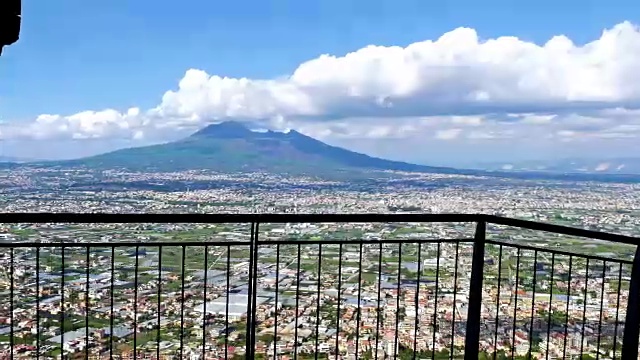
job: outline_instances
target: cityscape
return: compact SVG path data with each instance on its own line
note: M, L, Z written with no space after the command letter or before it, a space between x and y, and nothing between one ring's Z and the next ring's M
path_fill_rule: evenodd
M0 0L0 335L0 360L640 360L640 101L640 6L628 0L568 2L365 0L335 1L244 0L234 1L40 1Z
M5 224L2 233L2 314L1 340L4 356L35 358L167 358L212 359L252 356L256 358L414 358L460 358L464 353L475 223L309 223L259 224L257 244L251 245L251 224ZM398 174L406 177L402 186L385 179L370 183L339 183L307 178L286 178L263 174L228 175L202 172L180 173L100 173L97 179L91 172L45 171L35 168L3 173L2 205L10 212L74 212L93 211L121 213L484 213L637 236L640 201L636 184L514 181L468 176ZM479 351L487 358L567 358L585 356L612 358L620 353L634 246L488 224L484 260ZM129 182L135 189L105 190L115 182ZM77 183L78 189L58 190L60 183ZM254 183L274 184L258 192ZM153 187L178 186L170 191Z

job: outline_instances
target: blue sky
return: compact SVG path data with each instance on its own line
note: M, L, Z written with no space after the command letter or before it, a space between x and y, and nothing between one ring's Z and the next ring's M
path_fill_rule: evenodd
M405 47L410 44L427 40L435 40L459 27L474 28L481 40L513 35L521 41L543 44L556 35L565 35L578 46L600 38L604 30L626 21L636 24L640 15L640 7L633 1L489 1L359 0L347 1L325 0L321 2L272 0L200 1L141 1L119 0L102 1L58 0L56 1L24 1L22 38L18 43L6 49L0 59L0 119L13 129L0 133L11 134L32 123L40 114L58 114L63 117L86 111L113 109L122 113L135 106L143 114L163 103L164 92L177 89L187 70L198 69L209 75L234 78L275 79L290 76L301 64L327 53L339 57L369 45ZM404 116L389 114L377 119L352 122L350 118L375 118L377 109L363 113L341 113L341 106L320 115L321 120L306 120L290 112L283 114L289 125L305 128L310 135L325 134L324 140L379 155L425 162L436 160L426 146L425 154L417 153L415 148L397 148L392 137L352 136L359 141L332 136L335 131L323 132L323 127L350 126L366 130L367 126L409 126L415 117L435 115L413 107ZM91 136L92 140L73 140L60 134L32 139L27 136L5 136L3 153L13 155L63 157L164 140L170 135L148 132L143 136L126 138L120 133L107 136ZM455 163L479 149L494 161L519 141L477 144L455 137L463 146L450 141L451 155L437 157L442 161ZM520 158L542 158L550 156L534 144L517 152ZM557 145L571 155L593 147L559 141ZM596 109L603 111L622 107L636 110L625 103L636 98L624 97L625 105L614 99L612 104ZM445 127L430 132L441 132L440 141L452 136L457 128ZM504 116L514 109L494 110L490 113ZM149 116L145 124L157 120L160 115ZM575 113L576 116L598 117L603 115ZM269 113L264 118L280 118L281 114ZM419 139L414 139L411 145L423 147ZM551 110L543 109L539 113L548 116ZM426 95L415 101L429 102ZM564 113L574 113L564 106ZM201 119L201 125L212 119ZM191 128L179 127L186 133ZM617 155L615 148L610 155Z

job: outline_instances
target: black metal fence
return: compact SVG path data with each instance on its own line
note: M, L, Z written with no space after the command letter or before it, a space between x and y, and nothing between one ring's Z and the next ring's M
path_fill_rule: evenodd
M44 214L4 214L5 231L0 244L0 358L225 359L229 358L298 359L477 359L638 358L640 280L636 238L534 222L483 215L442 214L336 215L258 215ZM440 227L427 231L425 225L453 223L453 229ZM201 224L186 230L182 224ZM537 230L547 235L531 235Z

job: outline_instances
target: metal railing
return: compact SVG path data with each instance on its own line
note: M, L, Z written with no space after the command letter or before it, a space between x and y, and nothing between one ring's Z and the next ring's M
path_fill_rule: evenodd
M602 358L637 359L640 324L638 238L487 215L445 214L316 214L240 215L164 214L3 214L6 233L0 240L0 290L0 358L190 359L265 358L322 359L449 359ZM447 229L427 233L421 226L436 224L472 225L469 235ZM520 235L536 230L550 234L537 242ZM608 244L618 244L624 247L607 254ZM181 224L202 224L186 232ZM373 224L363 231L356 224ZM594 240L578 242L577 237ZM573 237L565 242L560 235Z

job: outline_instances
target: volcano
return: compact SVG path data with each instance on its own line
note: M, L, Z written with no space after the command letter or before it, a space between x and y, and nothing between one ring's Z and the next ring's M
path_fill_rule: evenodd
M103 154L66 162L59 165L73 165L104 169L119 168L140 171L167 171L208 170L222 172L255 172L320 175L341 172L399 171L441 173L460 173L460 170L442 167L433 167L388 160L370 156L327 144L293 130L287 132L265 131L253 131L239 122L230 121L207 126L188 137L174 142L141 147L123 149Z

